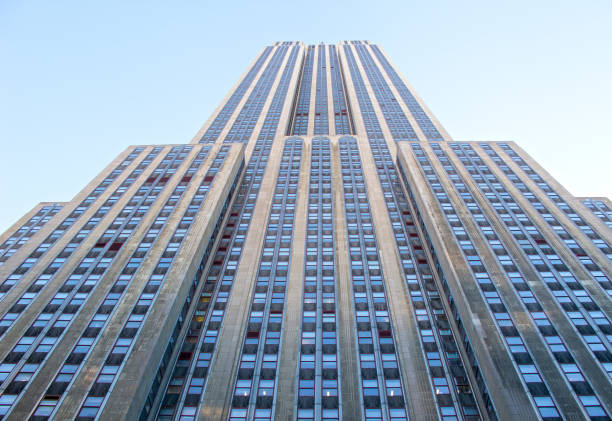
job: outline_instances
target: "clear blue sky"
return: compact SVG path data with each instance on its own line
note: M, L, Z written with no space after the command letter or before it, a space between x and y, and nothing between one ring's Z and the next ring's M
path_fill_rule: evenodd
M576 195L612 195L612 137L609 126L612 119L612 1L604 1L344 1L195 1L167 2L145 1L49 1L1 0L0 5L0 169L0 233L40 201L68 201L128 144L187 143L263 46L278 40L301 40L307 43L336 42L345 39L368 39L381 45L456 140L515 140Z

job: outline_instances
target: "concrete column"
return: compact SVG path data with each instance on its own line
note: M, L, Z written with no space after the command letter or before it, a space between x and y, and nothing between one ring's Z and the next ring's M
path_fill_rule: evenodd
M233 125L237 120L238 116L241 112L263 74L270 64L274 55L282 46L276 46L264 63L251 84L249 88L245 93L241 100L228 120L224 128L219 135L216 142L218 144L222 144L224 140L227 136ZM276 76L277 80L282 71L282 68L289 55L289 50L287 50L283 59L279 72ZM264 109L263 107L259 118L265 116ZM256 133L257 125L253 129L252 133ZM250 150L248 150L249 155L246 155L247 160L250 156ZM248 143L253 139L252 134ZM273 92L271 88L270 92Z
M604 230L612 228L605 221L596 215L595 215L593 211L582 202L586 200L591 200L601 202L606 206L612 210L612 202L608 198L604 197L576 197L572 199L577 206L573 208L592 226L600 233ZM593 217L588 219L585 216L589 215ZM596 205L597 209L600 208Z
M386 120L375 95L366 73L361 62L354 45L349 46L353 53L358 69L363 81L369 98L382 131L386 144L393 159L395 160L397 155L396 143L387 124ZM363 129L363 136L366 137L365 123L364 125L360 107L359 109L359 113L355 112L355 121L359 120ZM354 93L355 103L359 105L357 97L354 83L351 75L348 84L350 87L350 91L355 91ZM346 62L347 73L351 74L348 65L348 62ZM342 57L347 60L343 49L342 53Z
M327 99L328 111L327 109L329 126L328 132L330 136L336 135L335 124L335 115L334 108L333 89L332 84L331 63L331 59L329 50L330 46L326 44L323 48L325 49L326 59L326 79Z
M538 173L551 187L560 196L609 244L612 244L612 231L582 203L581 198L575 197L564 187L548 172L540 165L525 151L518 145L514 142L503 142L510 145L514 151ZM607 198L596 198L599 200L606 202L609 207L612 208L612 202ZM503 155L508 156L501 148L496 148L496 151L502 151ZM495 148L498 145L490 145Z
M437 419L437 410L432 393L427 367L421 349L417 325L414 319L409 297L405 288L401 266L394 242L387 240L395 237L394 236L381 187L379 182L375 163L369 147L369 142L365 136L355 136L358 142L371 209L373 222L379 247L379 252L389 305L389 311L393 320L396 349L399 359L403 381L407 395L405 399L408 413L412 419ZM354 116L356 127L361 128L361 132L365 134L365 126L350 74L347 70L347 93L354 105ZM338 51L344 67L349 69L343 48ZM387 130L386 135L390 136Z
M209 128L228 101L242 82L248 73L265 51L265 47L263 48L243 73L235 84L192 139L190 143L195 144L199 143L199 141ZM220 134L218 138L222 141L232 125L227 123L233 123L236 117L244 105L244 104L250 95L261 75L266 68L278 47L274 46L272 50L251 82L248 89L245 91L244 95L236 107L230 118L228 119L225 127Z
M366 47L372 59L380 71L386 84L391 91L398 104L414 130L419 140L426 142L429 141L422 131L418 123L415 119L412 113L405 102L403 100L397 89L387 74L384 68L374 53L371 46L367 45ZM377 112L379 111L380 107L377 107ZM372 94L369 95L372 99Z
M280 81L282 78L283 71L289 60L291 53L289 50L282 62L281 67L275 79L264 104L262 110L254 127L252 133L246 146L245 155L247 162L250 158L253 150L257 142L257 140L261 131L276 92L279 87ZM291 71L295 77L297 73L294 69L299 68L301 54L298 51L298 57L295 66ZM288 90L287 96L291 93ZM280 121L279 122L279 128L281 128Z
M607 374L602 370L600 365L583 341L582 337L578 334L573 325L550 291L541 280L539 274L533 267L504 224L490 205L481 191L474 182L465 168L446 144L441 144L453 164L478 203L480 208L490 221L492 226L518 267L527 283L551 321L554 327L565 340L565 343L584 373L596 390L604 390L609 387L610 380Z
M51 206L55 204L59 204L61 205L68 202L41 202L33 207L33 208L20 218L13 224L3 233L0 236L0 244L2 244L6 241L13 235L25 224L45 206ZM48 224L52 224L57 226L61 220L57 220L57 214L44 224L41 228ZM38 242L35 238L40 231L40 229L27 241L34 241L37 245L45 238L41 238ZM19 248L23 247L23 245Z
M543 338L516 293L486 241L482 236L470 212L461 199L429 145L425 144L422 148L428 157L461 220L492 280L508 312L511 316L533 359L564 417L568 419L577 419L584 415L563 375L560 371Z
M274 141L265 173L263 177L260 190L244 246L244 250L237 269L231 295L227 307L222 329L217 342L216 350L225 350L215 355L207 377L208 381L201 403L200 420L219 419L226 419L231 403L232 392L240 356L242 340L248 317L248 309L254 289L254 280L256 275L268 218L284 144L284 138L278 136Z
M477 381L466 350L458 328L457 321L454 317L451 305L447 296L444 292L445 288L438 272L435 267L435 260L431 250L429 248L428 243L425 239L429 234L423 230L423 228L419 222L418 213L413 204L409 199L409 193L403 184L405 196L410 207L410 211L414 218L415 226L419 233L420 240L423 246L423 250L431 267L431 274L440 293L439 297L447 317L447 321L453 334L457 348L470 384L477 405L481 416L484 421L489 421L489 417L483 397L483 392L480 388Z
M132 146L124 151L116 158L82 190L71 200L65 203L64 207L55 215L53 224L49 223L42 227L32 240L25 244L0 267L0 281L4 281L40 244L50 234L60 225L62 221L72 213L86 197L90 195L93 191L131 152L136 147ZM135 169L151 150L153 147L146 147L139 156L126 167L123 171L89 207L73 224L47 251L38 261L21 279L12 289L15 290L22 287L25 282L29 285L29 281L51 262L70 240L97 211L102 204L125 180L131 172ZM0 314L4 313L8 308L3 306L10 301L11 291L0 303Z
M291 256L283 315L284 319L277 378L275 418L280 419L293 420L296 416L295 410L297 376L292 376L291 372L296 374L301 341L301 314L303 290L305 241L306 233L307 215L311 153L311 139L306 139L303 145L300 175L298 187L293 236L291 247Z
M522 194L480 147L475 143L472 145L476 151L498 179L505 187L515 200L537 227L551 246L570 269L576 278L589 293L595 302L600 306L602 311L610 318L612 318L612 302L606 292L582 265L547 223L533 207L529 201L524 198Z
M174 368L179 356L183 350L183 345L189 333L193 334L192 325L195 311L197 310L202 291L206 284L206 278L211 267L217 250L221 242L221 238L223 234L223 228L228 223L233 206L237 198L237 192L245 172L236 183L236 190L227 207L226 213L218 217L224 219L219 223L221 227L201 272L201 276L195 291L193 295L194 299L189 305L188 312L184 318L184 322L176 341L176 345L172 352L159 386L158 392L151 404L151 408L147 420L151 421L155 420L160 407L164 401L165 397L165 392L174 373ZM185 375L185 382L189 381L188 375ZM211 305L209 311L213 310Z
M538 417L529 398L525 392L521 381L514 367L514 363L507 351L503 341L497 331L496 325L468 266L463 258L462 253L455 241L450 241L454 236L435 197L431 191L408 142L403 142L398 145L398 161L404 170L409 184L413 188L414 197L435 250L459 314L464 321L463 326L468 337L493 404L500 420L537 419Z
M56 417L69 419L76 415L80 406L113 344L127 319L143 288L148 281L151 274L198 187L214 159L218 148L213 148L185 191L168 221L160 233L158 238L140 266L111 315L106 327L91 349L71 387L65 393L64 398L57 411ZM157 215L157 212L149 212L142 221L137 232L132 236L133 240L122 254L122 260L110 268L103 279L105 288L94 291L87 306L66 332L63 349L57 349L49 358L57 360L56 367L60 366L103 301L107 293L141 239ZM176 175L154 203L163 205L181 179ZM183 174L199 150L194 149L175 174ZM48 363L37 377L45 380L40 387L44 387L55 372L45 373ZM156 330L147 330L144 325L136 338L137 342L144 336L151 337ZM166 282L171 283L177 266L175 260ZM179 254L175 259L179 258L189 240L189 235L185 240ZM133 395L126 394L125 399L134 399ZM210 199L210 191L203 208ZM159 304L156 300L153 309ZM149 368L145 363L143 367Z
M387 60L391 66L395 71L398 75L404 84L429 118L433 124L445 141L452 141L452 138L445 129L439 121L416 92L403 75L403 73L399 71L382 48L379 45L378 47L382 54ZM398 97L398 103L400 100L403 104L403 99L400 97ZM386 73L384 69L381 66L381 72Z
M100 280L69 326L64 332L58 345L49 355L37 376L30 382L27 393L18 403L11 415L16 417L27 415L43 395L50 382L53 378L74 346L76 342L112 286L117 276L138 245L140 240L156 217L157 212L150 212L142 220L129 239L122 247L112 265L107 269L105 274ZM176 184L180 181L180 177L172 177L157 199L163 200L170 195ZM190 153L181 167L176 171L182 175L202 146L198 146ZM138 179L142 181L146 180L158 164L153 161L147 169ZM160 154L159 159L160 161L171 148L167 147ZM122 209L123 205L113 211L113 218L117 216ZM92 240L92 244L96 242L97 236ZM131 193L126 199L131 199ZM136 185L140 186L139 181Z
M212 234L219 219L223 217L221 211L234 181L239 177L237 173L243 158L243 145L235 144L229 152L213 183L209 192L175 260L172 270L172 275L162 286L154 306L150 311L141 331L152 333L147 335L140 334L108 398L109 400L101 415L101 419L122 420L130 421L138 418L142 409L163 354L166 348L184 304L193 279L209 242L214 240ZM176 222L180 222L183 212L175 212ZM194 194L200 184L192 182Z
M333 194L335 251L337 276L337 290L336 297L338 305L337 310L338 342L340 361L340 392L343 420L357 420L362 418L359 379L358 373L360 369L357 356L353 303L352 281L350 277L350 268L348 252L348 239L346 227L342 178L338 142L336 138L331 141L331 162Z
M569 218L537 185L497 144L491 143L490 145L521 180L536 196L565 229L588 254L588 255L602 270L612 280L612 263L607 257ZM568 198L571 199L571 195L564 189L547 173L540 168L528 155L512 145L512 147L542 178L547 183L571 206L574 207L572 201L567 201ZM608 244L612 244L612 231L605 229L601 229L597 232ZM594 228L598 229L599 223L595 223ZM557 187L561 187L563 191L559 191ZM586 215L579 214L582 218Z
M317 79L319 76L318 59L320 51L317 45L314 45L313 52L312 75L310 89L311 90L310 97L309 110L308 112L309 116L308 123L307 136L314 136L314 125L316 104L316 100L318 93L316 88L317 86Z
M166 148L158 155L114 205L113 207L82 242L47 284L42 289L5 334L2 340L3 345L0 351L0 359L4 359L32 323L59 289L68 277L95 244L117 215L120 210L130 201L132 197L162 160L170 148ZM39 261L15 287L11 290L0 304L0 310L3 314L18 300L31 284L57 256L70 240L100 208L108 198L139 163L133 162L134 168L130 165L119 178L112 183L102 195L98 197L73 225ZM92 190L88 190L76 203L75 208ZM101 177L95 185L97 186L105 177ZM147 150L142 157L146 156ZM83 308L88 304L84 303Z

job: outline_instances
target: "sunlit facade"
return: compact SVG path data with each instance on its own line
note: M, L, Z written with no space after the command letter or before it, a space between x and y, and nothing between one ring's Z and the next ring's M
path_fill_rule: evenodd
M454 142L379 46L365 41L345 41L337 45L279 42L264 48L189 144L130 146L68 203L41 203L0 237L0 419L155 420L369 420L609 420L612 413L612 204L605 198L574 198L514 142Z

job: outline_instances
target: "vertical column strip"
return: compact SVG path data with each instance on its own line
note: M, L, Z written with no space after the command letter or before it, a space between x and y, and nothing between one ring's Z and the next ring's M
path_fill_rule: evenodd
M231 116L234 115L236 110L240 109L252 89L254 85L253 81L257 80L271 56L274 47L268 46L263 49L241 76L234 86L227 94L193 138L190 143L213 143L216 139L221 138L221 133L228 121L232 121Z

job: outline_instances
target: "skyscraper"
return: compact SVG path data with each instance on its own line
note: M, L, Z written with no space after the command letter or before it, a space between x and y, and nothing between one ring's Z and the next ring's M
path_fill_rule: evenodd
M366 41L346 41L336 45L281 42L264 48L190 144L131 146L68 203L41 203L0 237L0 415L1 419L156 420L515 420L610 420L612 409L612 229L612 206L606 198L575 198L513 142L454 142L379 47Z

